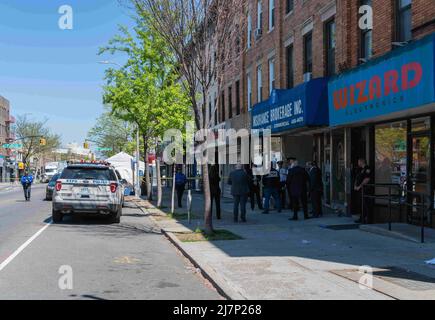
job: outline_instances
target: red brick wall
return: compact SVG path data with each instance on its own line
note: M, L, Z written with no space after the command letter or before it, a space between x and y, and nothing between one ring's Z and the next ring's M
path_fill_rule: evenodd
M420 38L428 34L435 32L435 0L413 0L412 6L413 14L412 20L413 34L413 38Z

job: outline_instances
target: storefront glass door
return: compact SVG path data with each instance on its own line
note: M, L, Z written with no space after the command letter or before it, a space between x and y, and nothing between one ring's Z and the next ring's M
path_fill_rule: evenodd
M429 175L430 153L430 137L425 135L423 136L413 136L412 139L411 169L410 175L410 179L412 191L428 194L430 193L430 179Z
M408 181L409 185L408 190L409 190L419 193L409 195L411 203L416 206L409 207L408 215L408 223L419 224L421 221L421 217L422 213L420 205L424 202L426 207L430 199L430 178L430 139L429 135L412 135L410 139L411 140L412 148L410 156L410 172ZM425 216L428 213L424 212ZM426 217L427 222L428 217Z

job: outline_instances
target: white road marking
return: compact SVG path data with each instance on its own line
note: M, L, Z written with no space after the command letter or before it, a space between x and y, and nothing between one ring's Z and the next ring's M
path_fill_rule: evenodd
M4 261L0 264L0 272L11 262L28 246L40 235L53 223L49 222L37 232L22 245L11 255Z

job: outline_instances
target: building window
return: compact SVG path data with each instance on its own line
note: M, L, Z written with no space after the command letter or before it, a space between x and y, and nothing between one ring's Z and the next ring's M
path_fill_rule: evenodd
M262 9L262 1L260 0L257 3L257 29L260 30L262 29L262 18L263 14Z
M274 59L270 59L269 62L269 92L271 93L272 91L275 87L275 61Z
M232 107L233 109L232 94L232 89L231 85L228 89L228 106L229 114L229 118L230 120L233 116L233 112Z
M248 111L250 111L252 107L252 81L251 74L248 74L247 77L247 103Z
M257 102L261 102L262 100L262 68L260 64L257 68Z
M293 88L294 84L294 74L293 55L293 45L289 45L286 49L286 53L287 71L287 88Z
M329 21L325 23L325 30L326 52L326 76L330 76L335 74L335 54L336 42L335 33L336 27L334 19Z
M402 178L407 176L407 121L400 121L402 122L389 123L375 126L375 171L376 183L389 183L402 184L405 180Z
M236 81L236 115L240 115L241 110L240 99L240 81Z
M247 26L248 30L247 31L247 47L248 49L251 48L252 31L252 19L251 15L248 15Z
M411 8L412 2L411 0L397 0L396 3L396 41L401 42L406 42L412 40L412 12Z
M286 14L291 13L289 12L293 11L294 5L294 0L286 0Z
M304 74L308 73L312 73L312 32L308 32L304 37L303 41L304 57Z
M272 30L274 28L275 24L275 0L269 0L269 30Z

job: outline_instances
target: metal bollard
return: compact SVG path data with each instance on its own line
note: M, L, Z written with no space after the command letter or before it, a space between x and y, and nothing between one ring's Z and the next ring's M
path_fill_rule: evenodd
M189 188L188 192L187 201L188 218L188 223L191 224L191 216L192 200L192 192Z

